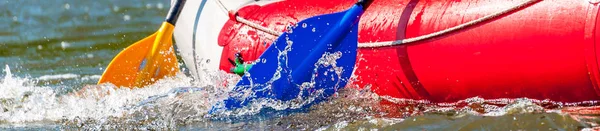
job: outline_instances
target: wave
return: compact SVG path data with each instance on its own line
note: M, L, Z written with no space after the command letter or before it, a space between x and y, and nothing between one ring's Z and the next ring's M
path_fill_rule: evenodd
M48 80L66 79L70 79L79 78L79 75L75 74L67 73L69 74L65 74L49 75L44 75L37 78L37 80L45 81Z

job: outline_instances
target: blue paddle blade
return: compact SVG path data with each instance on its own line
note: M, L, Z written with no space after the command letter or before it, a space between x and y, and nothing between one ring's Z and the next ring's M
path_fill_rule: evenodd
M356 4L347 11L331 14L322 15L309 18L300 22L294 27L283 34L266 50L254 64L254 66L244 75L231 92L229 98L214 106L211 112L224 109L227 110L243 107L256 100L270 100L285 101L296 100L300 102L300 106L307 106L313 103L318 102L332 95L339 89L343 88L348 82L352 74L356 60L358 29L357 23L363 11L362 5Z

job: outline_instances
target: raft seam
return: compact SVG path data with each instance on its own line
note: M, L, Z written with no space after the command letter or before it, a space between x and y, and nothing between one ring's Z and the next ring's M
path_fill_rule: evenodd
M600 18L597 5L595 4L590 4L588 7L587 16L584 27L585 28L584 35L584 41L586 46L584 46L586 65L588 70L588 74L590 78L591 83L596 94L596 95L600 96L600 89L598 85L599 85L600 79L598 73L599 73L598 58L597 48L598 48L596 44L597 44L596 40L598 39L596 35L597 31L597 24L599 23L598 19Z

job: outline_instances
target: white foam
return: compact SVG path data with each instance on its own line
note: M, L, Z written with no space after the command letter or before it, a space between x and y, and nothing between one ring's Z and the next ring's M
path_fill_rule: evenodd
M64 50L65 49L69 47L70 47L70 43L63 41L60 43L62 49Z
M129 21L131 18L131 16L129 15L124 15L123 17L124 21Z
M81 80L87 81L88 80L97 80L101 78L101 75L88 75L90 76L85 76L81 77Z
M7 65L5 65L5 70L4 68L5 76L4 81L8 81L6 80L12 78L12 74L10 70L10 67Z
M165 6L161 3L157 3L157 8L159 9L163 9L163 6Z
M70 9L70 4L68 3L67 2L64 6L65 9L68 10Z
M134 105L150 96L168 92L172 87L186 86L190 85L188 78L181 74L177 77L165 79L147 87L131 89L127 88L120 88L116 89L113 85L102 85L97 87L97 90L86 90L81 93L87 95L83 97L72 95L67 95L57 96L55 92L52 88L44 86L36 86L35 81L25 78L21 78L13 77L7 65L5 71L6 75L0 83L0 120L15 123L37 121L47 120L56 121L63 119L85 118L100 119L110 117L119 117L129 113L124 107ZM50 75L37 78L44 80L72 78L79 77L74 74L62 74L60 75ZM98 76L86 76L90 78Z
M235 75L225 73L221 71L211 71L207 78L200 81L193 81L182 73L178 73L175 77L163 79L158 81L154 84L141 88L117 88L113 85L107 84L96 86L88 86L86 90L78 90L79 94L58 95L52 87L40 86L36 84L37 80L71 79L81 77L82 80L89 79L99 79L99 75L82 76L74 74L47 75L34 79L14 77L10 71L10 69L7 65L4 71L6 75L0 82L0 122L7 122L13 124L44 121L52 121L56 122L64 120L85 120L89 119L103 122L115 117L124 121L129 121L133 119L137 116L158 117L165 122L157 120L160 123L175 123L171 120L181 119L185 119L191 116L197 116L200 118L209 111L207 110L218 101L223 100L228 89L217 85L233 85L237 80ZM177 87L191 87L191 86L206 85L203 89L192 93L175 93L171 90ZM180 104L185 104L191 106L193 110L187 113L175 112L170 110ZM151 98L157 96L168 96L140 105L140 103L145 102ZM147 110L146 106L158 110ZM163 119L168 117L177 117L175 118Z
M49 75L44 75L37 78L37 80L41 80L43 81L50 80L67 79L72 79L77 78L80 76L76 74L67 73L69 74L65 74Z

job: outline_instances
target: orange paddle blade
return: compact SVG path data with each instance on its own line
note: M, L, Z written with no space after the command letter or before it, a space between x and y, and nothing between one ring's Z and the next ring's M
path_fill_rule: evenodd
M133 44L122 51L113 59L106 69L99 81L98 84L107 83L111 83L119 87L142 87L167 76L174 76L179 70L177 60L172 44L172 35L174 26L166 22L164 22L159 30L155 33Z

